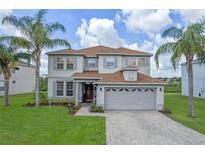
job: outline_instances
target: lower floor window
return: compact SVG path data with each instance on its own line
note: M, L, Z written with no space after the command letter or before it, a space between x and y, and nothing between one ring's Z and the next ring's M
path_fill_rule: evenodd
M73 96L73 83L71 82L66 82L66 96Z
M57 96L64 96L64 82L62 81L57 81Z
M56 86L56 95L59 96L73 96L73 82L68 82L60 81L55 82L57 83Z

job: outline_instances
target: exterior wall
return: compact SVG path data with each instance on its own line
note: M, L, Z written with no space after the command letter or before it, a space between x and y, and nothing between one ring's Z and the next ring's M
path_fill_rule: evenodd
M156 102L157 102L156 106L156 110L158 110L158 111L163 109L164 105L164 86L158 86L157 89Z
M9 95L19 94L24 93L33 92L35 89L35 69L34 67L24 66L18 66L19 70L15 70L15 73L12 73L11 80L10 78L9 91ZM0 81L2 81L2 83L4 79L2 74L0 77ZM4 95L4 91L0 91L0 96L2 96Z
M193 93L194 97L205 98L205 64L199 65L201 64L193 63ZM182 95L184 96L188 96L188 79L187 68L185 64L182 64L181 68L182 78ZM200 95L202 96L199 96Z
M148 65L146 66L141 66L138 68L140 68L139 72L144 74L150 76L150 57L146 57L148 61ZM126 60L127 58L131 58L135 57L136 58L136 62L138 65L138 57L140 56L123 56L123 67L126 67L127 63L126 65Z
M98 63L98 67L99 73L113 73L117 71L123 69L121 68L126 67L126 58L132 57L130 56L114 56L117 57L117 67L113 69L106 68L105 69L103 65L104 57L108 57L106 56L99 56ZM146 66L141 66L138 68L140 68L139 72L144 74L150 76L150 57L147 57L148 61L148 65ZM136 64L138 61L138 56L135 56L136 60Z
M98 63L98 69L99 73L113 73L121 69L122 69L122 56L115 56L117 59L117 63L116 67L112 69L110 68L104 68L104 57L110 57L108 56L99 56ZM113 57L112 55L111 57Z
M76 58L75 62L74 63L75 67L76 66L73 70L69 70L63 69L65 70L59 70L55 69L56 62L55 61L55 57L58 57L56 56L48 56L48 77L68 77L77 72L81 73L82 71L83 73L83 63L84 59L83 56L72 56ZM69 56L64 56L65 58Z
M156 85L157 86L153 85L141 85L143 86L138 85L134 86L135 85L98 85L97 88L97 95L96 102L97 106L102 106L104 109L105 105L105 88L110 87L143 87L144 88L148 87L152 87L157 89L156 96L156 110L158 111L163 109L164 105L164 86Z

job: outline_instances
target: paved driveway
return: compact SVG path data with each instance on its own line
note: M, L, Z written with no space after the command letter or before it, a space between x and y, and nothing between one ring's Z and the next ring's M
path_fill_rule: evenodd
M174 121L170 119L164 115L158 112L152 111L108 111L105 113L106 119L106 136L107 144L164 144L205 144L205 136Z

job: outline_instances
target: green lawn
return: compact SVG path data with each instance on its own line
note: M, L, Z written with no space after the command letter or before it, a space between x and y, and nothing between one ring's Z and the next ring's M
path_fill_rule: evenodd
M68 110L64 107L51 107L53 108L45 107L36 108L32 107L22 107L22 105L27 103L32 102L33 94L21 94L23 95L10 96L10 106L6 107L2 106L2 97L0 97L0 144L105 144L105 121L104 117L90 117L74 116L68 115Z
M190 118L187 116L188 104L187 106L188 101L188 97L182 96L181 97L180 93L165 93L165 108L169 108L172 112L172 114L168 115L171 118L180 123L184 124L184 125L193 129L203 134L205 134L205 99L199 99L195 98L194 100L194 104L196 116L195 118Z

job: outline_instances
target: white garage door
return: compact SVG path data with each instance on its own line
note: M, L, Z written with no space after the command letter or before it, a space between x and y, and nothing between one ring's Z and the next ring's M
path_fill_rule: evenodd
M156 108L156 88L116 88L112 87L114 88L106 88L105 91L105 109L110 110L155 110Z

